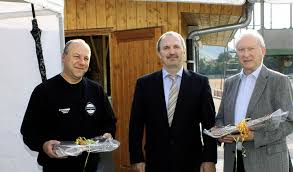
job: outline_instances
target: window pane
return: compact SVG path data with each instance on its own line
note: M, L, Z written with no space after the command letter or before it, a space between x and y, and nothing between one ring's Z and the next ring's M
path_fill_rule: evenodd
M290 26L290 4L272 4L272 28L275 29L289 28Z

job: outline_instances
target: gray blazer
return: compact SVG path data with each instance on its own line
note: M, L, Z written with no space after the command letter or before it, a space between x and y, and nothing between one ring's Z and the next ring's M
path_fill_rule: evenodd
M247 172L288 172L288 150L286 142L286 138L293 130L293 115L292 92L291 84L289 78L285 75L269 69L263 65L259 75L248 106L246 119L247 118L255 119L271 113L280 108L284 111L290 111L286 122L281 123L279 127L274 129L273 128L265 127L254 132L254 141L244 142L243 146L245 147L247 157L243 158L245 170ZM234 124L234 114L236 99L240 82L240 73L227 79L225 83L223 95L219 110L216 119L216 126L224 126L230 124ZM224 172L233 172L234 159L235 143L224 145Z

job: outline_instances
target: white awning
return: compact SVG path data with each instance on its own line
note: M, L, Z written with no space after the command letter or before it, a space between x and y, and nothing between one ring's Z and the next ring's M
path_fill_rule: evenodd
M41 16L53 14L58 15L63 15L64 4L64 0L0 0L0 19L26 17L32 16L32 11L30 2L34 4L34 6L36 16Z

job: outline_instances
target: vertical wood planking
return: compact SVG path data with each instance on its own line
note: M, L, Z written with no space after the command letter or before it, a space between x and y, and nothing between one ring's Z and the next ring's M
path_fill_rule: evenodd
M156 27L160 26L164 32L169 30L173 30L187 36L187 25L197 25L199 29L218 26L216 21L218 17L218 23L224 25L238 23L245 8L245 5L241 6L224 5L214 4L187 3L177 2L142 1L125 0L65 0L65 7L64 26L65 30L88 29L97 29L110 28L114 31L119 30L124 30L151 27ZM202 41L209 44L209 40L215 39L217 36L216 45L220 40L222 38L213 34L202 36ZM225 32L223 37L231 37L231 32ZM183 18L181 13L185 13ZM177 10L176 8L174 4L177 4Z
M223 23L228 24L230 19L230 15L232 14L233 6L231 5L222 5L221 11L221 15L222 14L225 16L221 17L222 21L219 22L225 22ZM224 32L224 36L223 40L224 42L228 40L226 37L229 37L229 34L232 32L226 31Z
M178 3L178 24L179 30L178 30L180 34L184 37L186 37L187 33L187 24L182 15L182 13L187 12L191 11L190 10L190 5L187 3Z
M117 21L117 30L125 30L127 27L127 19L126 2L128 0L116 0L116 4L117 8L116 7Z
M86 23L87 28L95 28L97 27L96 22L97 22L96 13L97 15L96 10L96 0L86 0Z
M110 74L111 82L110 80L111 85L112 103L113 109L115 113L117 119L116 128L117 128L116 133L116 139L118 139L119 140L121 136L121 129L120 124L121 126L121 120L119 114L121 113L119 103L119 94L118 90L120 90L118 79L119 75L119 72L121 67L119 63L118 48L118 42L116 37L114 33L112 33L110 39L109 44L110 42ZM115 151L116 155L115 159L117 164L121 165L115 168L119 169L118 170L119 172L122 164L121 162L122 156L122 151L121 149L117 149L119 150Z
M137 8L136 3L138 2L134 1L127 1L126 8L127 8L126 12L127 10L127 29L133 29L137 28L137 23L136 25L137 17Z
M126 120L129 115L128 113L128 109L130 108L128 100L129 99L128 86L128 79L129 81L128 74L128 68L125 68L125 66L129 66L128 61L129 57L128 55L129 51L119 51L120 55L119 56L119 62L121 65L121 67L119 71L117 71L119 75L117 82L120 83L119 86L119 90L122 90L118 93L119 95L119 103L123 105L121 106L120 104L121 110L121 111L119 115L120 117L120 123L119 128L121 128L120 136L119 138L121 143L128 143L128 137L124 137L128 135L126 131L128 127L124 124L128 125L129 122L127 121ZM122 164L128 164L128 151L127 153L128 148L128 144L124 144L124 145L121 144L120 150L121 149L123 153L122 152L121 160ZM118 45L119 49L126 50L128 50L129 47L127 42L118 41Z
M232 13L233 16L238 16L238 17L242 15L243 11L244 10L245 10L244 6L233 6Z
M149 41L144 41L143 44L143 57L144 57L146 62L144 66L141 64L140 64L138 69L137 71L137 75L143 75L141 74L145 71L151 71L152 69L153 64L153 60L154 56L153 58L150 53L153 50L150 48L150 44Z
M77 21L77 29L86 29L87 27L86 20L87 22L86 17L86 0L79 0L75 1L77 2L77 7L76 5L77 13L76 19Z
M219 26L220 15L221 9L221 5L210 5L210 24L212 24L214 26ZM218 40L219 42L218 35L218 31L217 33L213 33L211 37L212 37L213 41L212 43L215 45L218 45Z
M197 3L191 3L190 6L190 12L197 13L201 12L200 11L200 8L201 4Z
M208 4L201 4L200 9L200 17L201 23L203 27L204 28L208 28L210 25L210 5ZM211 34L208 34L204 35L205 39L210 40L211 40Z
M148 2L146 3L147 7L147 25L148 27L152 27L157 26L158 22L158 15L157 6L157 2Z
M96 18L96 22L97 28L102 28L106 27L106 3L105 1L107 0L96 0L96 14L97 14Z
M210 14L218 14L218 16L221 12L221 5L210 5Z
M77 29L77 28L76 24L77 26L76 19L77 21L76 6L76 0L67 0L66 6L67 4L66 10L67 18L66 16L67 22L67 28L68 30L72 30Z
M221 14L224 15L231 15L232 13L233 6L229 5L222 5L221 8Z
M177 2L175 3L176 2L171 2L167 4L168 12L168 23L167 28L169 31L173 31L177 32L179 31L178 14Z
M64 0L64 30L67 30L68 28L67 23L68 25L67 20L68 22L67 17L67 5L68 7L67 2L68 4L67 0Z
M149 66L147 61L150 59L153 65L158 59L154 50L154 45L158 38L158 34L154 39L154 28L148 28L150 29L136 30L136 33L142 37L137 37L131 34L131 31L120 31L112 33L110 39L111 46L110 53L111 60L110 62L111 78L112 100L113 108L116 115L118 119L117 124L117 131L116 138L121 142L120 148L114 152L116 164L117 164L116 169L117 172L129 172L127 167L129 166L128 141L128 127L132 101L135 85L137 78L147 73L153 72L154 70L158 70L158 68L155 69L155 65L152 66L151 70L147 67ZM150 58L148 60L145 55ZM153 32L153 34L149 33Z
M138 1L137 4L137 28L142 28L147 27L147 21L146 17L147 19L146 12L146 2Z
M167 3L165 2L159 2L157 3L158 15L158 26L161 26L163 28L163 32L166 32L167 31L168 19L168 14Z
M152 71L154 71L158 70L162 68L162 64L160 59L157 55L156 52L156 48L155 50L157 41L159 39L162 33L161 28L157 28L159 27L155 28L154 29L154 39L152 40L150 40L150 46L151 44L150 50L153 52L151 53L153 58L157 58L155 59L151 59L154 63Z
M106 14L106 27L114 27L112 28L116 29L116 7L115 0L105 0L106 4L106 10L105 8Z

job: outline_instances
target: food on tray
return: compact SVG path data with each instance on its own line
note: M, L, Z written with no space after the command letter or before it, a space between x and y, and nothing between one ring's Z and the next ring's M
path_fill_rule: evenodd
M75 144L80 145L84 145L95 144L95 141L92 139L87 139L84 137L79 137L75 140Z

